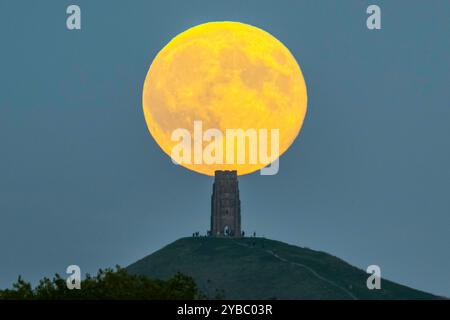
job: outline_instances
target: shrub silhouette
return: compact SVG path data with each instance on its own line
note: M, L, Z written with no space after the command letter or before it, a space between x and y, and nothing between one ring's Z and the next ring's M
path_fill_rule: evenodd
M189 300L199 298L200 294L194 281L191 277L178 273L168 280L159 280L153 279L143 276L130 274L124 269L117 266L115 270L111 269L99 270L96 276L92 277L88 274L84 280L81 281L81 290L69 290L66 284L66 280L56 273L53 279L43 278L35 288L33 289L30 283L23 280L20 276L12 289L0 290L0 300L53 300L57 299L64 300L82 299L91 300L125 300L129 299L150 300L175 300L184 299Z

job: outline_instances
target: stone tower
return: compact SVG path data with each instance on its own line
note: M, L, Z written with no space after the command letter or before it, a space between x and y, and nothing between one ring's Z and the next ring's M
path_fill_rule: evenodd
M240 205L239 190L237 176L237 171L216 171L213 187L213 192L211 198L211 236L224 236L241 237L241 218Z

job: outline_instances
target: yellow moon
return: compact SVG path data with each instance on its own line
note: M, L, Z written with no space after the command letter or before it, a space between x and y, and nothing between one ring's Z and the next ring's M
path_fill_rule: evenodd
M194 137L194 121L202 121L203 132L211 128L219 129L225 135L226 129L254 129L279 130L279 152L276 158L285 152L294 141L301 129L307 108L307 94L305 82L300 67L291 53L283 44L270 34L254 26L236 22L210 22L193 27L176 36L159 52L152 63L145 79L143 91L143 111L149 131L163 151L171 157L172 149L180 142L171 140L175 129L184 128ZM240 164L236 163L230 164L180 163L186 168L207 175L214 175L215 170L237 170L238 175L249 174L264 167L268 164L246 162Z

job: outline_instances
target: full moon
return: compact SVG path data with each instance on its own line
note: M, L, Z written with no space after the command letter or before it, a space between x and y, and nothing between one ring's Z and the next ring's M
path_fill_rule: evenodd
M145 79L143 91L143 107L144 115L149 131L158 144L167 155L171 156L174 147L181 142L173 140L173 132L178 129L185 129L192 136L192 150L195 143L194 121L201 121L203 133L209 129L217 129L223 133L224 141L226 129L261 130L279 130L279 148L273 160L282 155L290 146L300 132L307 109L307 94L305 82L300 67L288 49L272 35L254 26L236 22L210 22L193 27L181 33L171 40L157 55L153 61ZM180 163L184 167L202 174L213 175L216 170L237 170L238 175L248 174L267 166L267 163L248 161L247 155L245 163Z

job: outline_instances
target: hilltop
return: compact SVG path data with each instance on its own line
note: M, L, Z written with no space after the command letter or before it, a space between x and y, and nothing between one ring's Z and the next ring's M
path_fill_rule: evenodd
M180 239L151 254L127 267L128 272L166 280L178 272L194 277L198 287L210 298L243 299L439 299L439 297L383 279L380 290L367 290L366 281L369 275L364 271L351 265L336 257L326 253L263 238L231 238L193 237Z

